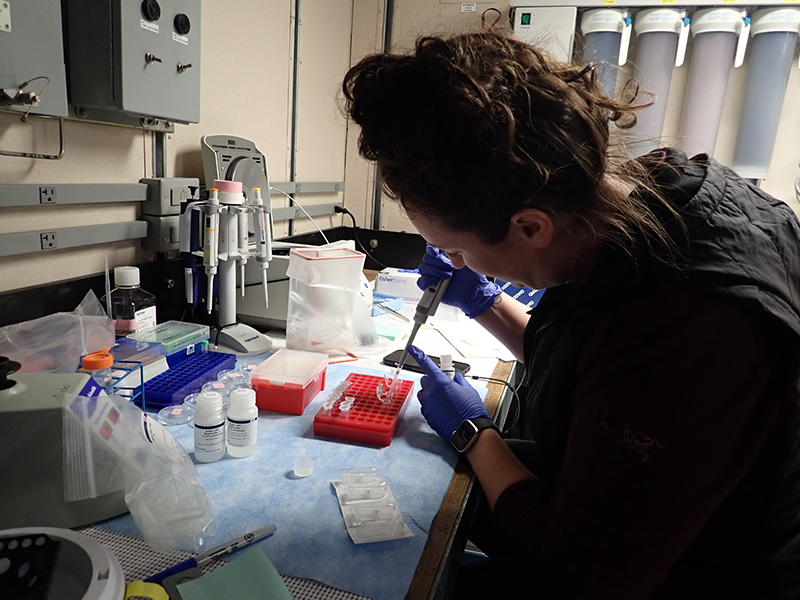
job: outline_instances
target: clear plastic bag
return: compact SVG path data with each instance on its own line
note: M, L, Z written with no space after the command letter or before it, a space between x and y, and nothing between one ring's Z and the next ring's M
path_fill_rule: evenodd
M115 342L114 323L106 314L94 293L90 290L76 309L72 313L61 312L36 319L0 328L0 354L22 364L20 372L75 372L80 365L81 356L113 347Z
M185 450L161 424L121 396L102 396L90 398L77 396L64 408L64 463L65 493L68 501L84 499L124 488L126 504L146 541L157 551L163 552L175 548L199 553L206 545L206 539L215 533L216 525L207 492L200 482L195 467Z
M355 298L361 287L361 278L365 255L348 248L336 247L292 248L290 256L290 262L287 271L290 281L287 315L286 348L310 351L320 351L358 346L359 340L354 329L353 315Z

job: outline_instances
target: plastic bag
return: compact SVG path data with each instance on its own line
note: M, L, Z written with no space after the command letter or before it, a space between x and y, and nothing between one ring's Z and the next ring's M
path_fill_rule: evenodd
M330 247L291 249L288 273L290 284L287 314L286 348L310 351L320 351L357 346L360 342L354 331L353 316L355 297L359 290L365 255L348 248Z
M101 395L93 398L78 396L64 407L64 463L65 493L68 501L80 500L124 488L126 505L146 541L157 551L164 552L174 548L197 552L205 548L207 538L215 533L216 525L207 492L200 482L195 467L185 450L164 427L151 417L122 397Z
M76 309L72 313L61 312L36 319L0 328L0 354L22 364L20 372L56 372L60 373L75 372L80 365L80 358L87 354L113 347L115 342L114 323L109 319L94 293L90 290Z

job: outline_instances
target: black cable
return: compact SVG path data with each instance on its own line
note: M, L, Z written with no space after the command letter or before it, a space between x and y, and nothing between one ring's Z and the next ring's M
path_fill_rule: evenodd
M363 245L358 236L357 231L358 229L354 215L350 211L343 207L337 205L334 212L346 214L351 218L354 237L358 245L364 252L366 254L382 268L389 268L385 264L380 261Z
M518 389L514 387L507 381L497 378L487 377L475 375L467 375L470 379L499 383L505 385L511 392L516 405L516 410L513 419L510 424L505 427L502 433L507 435L519 422L524 411L523 406L518 393Z

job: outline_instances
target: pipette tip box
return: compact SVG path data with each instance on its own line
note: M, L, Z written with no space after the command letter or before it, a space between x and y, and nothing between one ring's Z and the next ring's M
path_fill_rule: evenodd
M326 416L324 407L319 410L314 419L314 435L335 438L381 446L389 446L406 410L415 384L409 380L400 380L391 402L383 402L377 395L378 386L384 384L384 377L352 373L345 379L351 383L342 396L342 400L349 396L354 398L353 404L345 415L339 408L339 401Z
M251 384L256 393L256 404L259 409L301 415L306 407L324 387L328 360L328 354L288 349L280 349L251 371Z

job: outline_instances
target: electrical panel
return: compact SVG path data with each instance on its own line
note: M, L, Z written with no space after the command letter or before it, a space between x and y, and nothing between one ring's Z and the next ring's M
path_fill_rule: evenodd
M514 37L520 40L537 46L554 58L563 62L569 63L572 59L577 11L576 6L514 6L513 27Z
M95 0L64 0L65 31L70 101L78 117L96 120L113 120L114 115L136 118L146 125L151 120L185 123L198 123L200 118L201 0L108 0L102 3Z
M61 0L0 0L0 110L64 117L68 115L66 78L62 40Z

